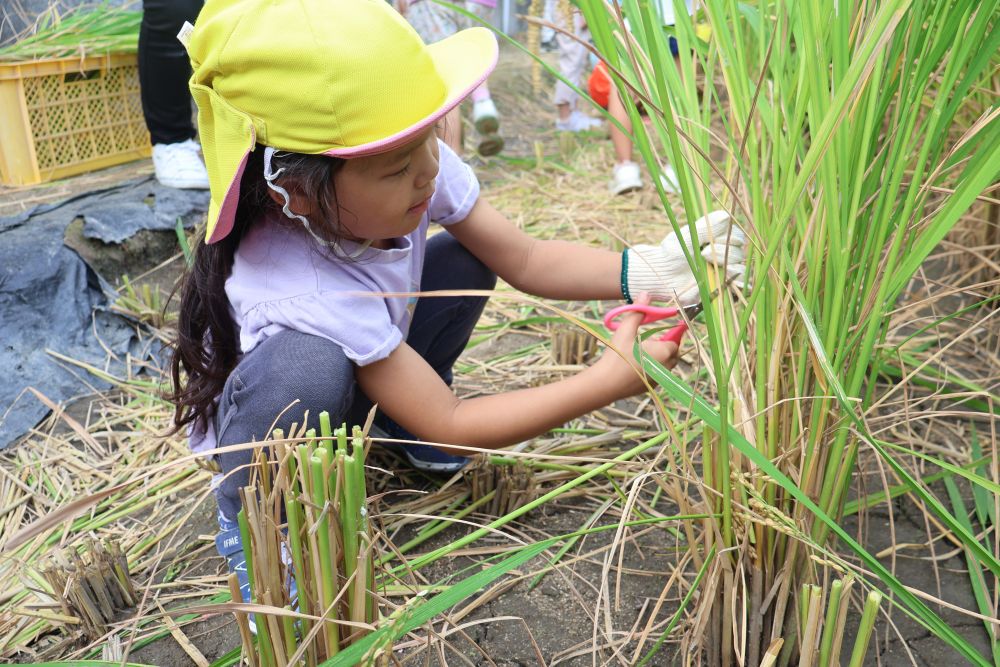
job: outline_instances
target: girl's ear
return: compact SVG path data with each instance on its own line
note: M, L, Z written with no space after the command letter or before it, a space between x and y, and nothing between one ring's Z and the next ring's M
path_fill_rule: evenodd
M308 217L313 214L315 205L311 199L301 195L299 189L293 185L286 190L289 192L290 208L293 213L304 217ZM286 203L282 194L268 187L267 189L268 194L271 198L280 208L284 207Z

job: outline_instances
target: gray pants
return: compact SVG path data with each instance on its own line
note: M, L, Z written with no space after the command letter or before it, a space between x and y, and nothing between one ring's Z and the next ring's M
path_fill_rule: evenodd
M327 339L290 330L270 337L243 358L227 379L220 401L215 424L219 447L263 440L269 436L272 426L288 431L293 423L302 424L304 413L308 411L310 425L318 429L318 413L328 410L333 424L362 425L372 402L357 389L353 365L340 346ZM422 297L417 302L407 341L435 370L446 383L451 384L453 365L465 347L487 301L486 297ZM490 290L495 286L496 276L449 234L441 233L428 240L421 286L422 291L465 289ZM219 460L225 476L216 493L220 509L227 518L234 519L240 508L238 489L248 483L252 449L220 455ZM383 416L380 421L387 430L402 435L398 427Z

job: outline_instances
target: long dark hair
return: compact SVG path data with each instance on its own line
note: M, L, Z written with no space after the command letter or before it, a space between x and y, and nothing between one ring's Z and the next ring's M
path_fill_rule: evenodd
M231 272L237 247L255 221L272 211L280 209L271 198L263 176L264 148L259 146L250 155L241 180L239 201L232 231L223 239L210 245L200 241L194 250L194 259L183 280L178 319L178 331L170 366L173 391L164 397L175 405L172 434L190 424L203 429L214 415L216 397L221 393L226 380L238 362L240 353L239 336L225 291L225 283ZM323 156L276 153L272 159L273 170L284 169L279 179L281 186L318 204L319 219L310 219L310 225L316 234L334 243L340 235L337 200L333 177L345 160ZM288 219L290 225L302 225L297 221Z

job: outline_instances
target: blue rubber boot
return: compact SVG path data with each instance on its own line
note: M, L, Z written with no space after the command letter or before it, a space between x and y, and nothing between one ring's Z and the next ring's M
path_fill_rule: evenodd
M220 531L215 539L218 553L226 559L229 572L237 574L241 599L233 602L250 603L250 583L245 554L243 549L242 540L237 521L229 521L220 511L217 516ZM257 631L254 615L250 614L248 618L249 627L255 635Z
M218 553L226 559L229 572L237 575L242 602L251 604L250 584L247 564L238 523L234 521L229 520L220 512L217 516L220 531L216 538L216 546ZM292 602L292 608L297 610L297 584L289 568L289 598ZM254 614L248 614L248 622L251 632L257 633ZM283 559L290 568L290 558L283 547L282 552Z

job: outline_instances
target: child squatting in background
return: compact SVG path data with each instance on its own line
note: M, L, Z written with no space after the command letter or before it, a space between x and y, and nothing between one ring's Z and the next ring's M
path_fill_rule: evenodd
M176 428L188 428L195 451L265 440L275 427L287 430L328 410L334 423L361 423L373 403L379 405L378 423L394 438L496 449L529 439L578 416L645 389L632 357L609 351L587 369L550 385L461 400L451 391L452 369L487 301L482 295L408 298L399 293L492 289L498 276L527 293L555 300L619 299L630 294L693 302L698 296L677 238L670 234L660 245L638 246L623 254L567 242L533 240L482 199L474 172L435 136L435 124L485 80L499 57L494 34L483 28L470 28L429 46L384 0L208 0L187 43L194 70L190 86L199 109L199 127L211 184L206 240L196 248L193 266L184 284L172 370ZM218 546L248 593L245 559L235 521L252 451L217 452L222 474L216 482L220 527ZM403 450L412 465L430 471L455 471L466 462L460 451L414 443ZM715 212L699 223L699 246L739 263L741 251L709 242L730 237L728 216ZM641 315L625 318L611 341L619 350L632 351ZM643 352L670 367L676 363L675 344L647 340ZM443 231L428 238L432 223Z

